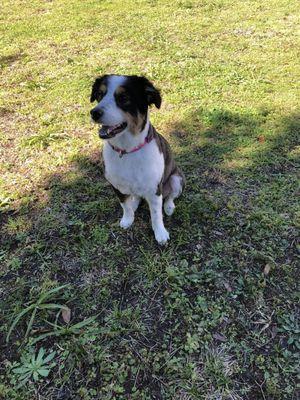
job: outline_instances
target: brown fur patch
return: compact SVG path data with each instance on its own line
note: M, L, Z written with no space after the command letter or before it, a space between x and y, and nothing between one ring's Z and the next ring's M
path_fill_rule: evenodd
M146 120L146 116L141 115L143 114L138 113L137 117L132 116L130 113L123 113L125 114L128 125L129 130L135 135L139 134L143 129L145 125Z
M183 189L185 184L185 178L183 173L180 168L176 164L170 146L166 139L156 131L154 127L152 127L152 135L155 140L160 152L162 153L164 157L165 167L163 176L161 181L158 186L156 194L158 195L162 194L164 199L170 194L172 190L171 186L170 177L173 175L177 175L182 178L182 183Z
M122 93L126 92L126 90L123 86L119 86L119 88L118 86L115 92L117 95Z
M107 86L103 83L102 83L99 88L99 92L100 91L104 94L105 94L107 90Z
M129 196L130 195L126 195L122 193L112 185L111 185L115 193L119 199L120 202L122 203L126 201L126 200Z

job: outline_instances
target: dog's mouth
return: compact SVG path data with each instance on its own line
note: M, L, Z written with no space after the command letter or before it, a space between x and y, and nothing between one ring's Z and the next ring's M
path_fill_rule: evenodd
M99 131L99 137L102 139L108 139L112 138L123 131L127 126L127 122L123 122L121 123L116 125L110 126L106 125L102 125L102 126Z

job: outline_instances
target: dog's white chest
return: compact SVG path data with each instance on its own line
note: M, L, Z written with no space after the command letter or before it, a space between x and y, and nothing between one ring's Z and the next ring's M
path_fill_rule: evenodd
M108 181L123 194L136 195L143 197L156 192L159 183L162 177L164 169L164 160L163 155L159 150L154 140L144 147L133 153L125 154L120 158L119 154L107 143L104 144L103 153L105 168L105 176Z

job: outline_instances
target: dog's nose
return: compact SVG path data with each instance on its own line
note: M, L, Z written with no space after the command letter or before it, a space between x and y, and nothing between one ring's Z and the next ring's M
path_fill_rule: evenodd
M99 121L99 120L102 116L104 112L102 109L92 109L90 112L91 116L94 121Z

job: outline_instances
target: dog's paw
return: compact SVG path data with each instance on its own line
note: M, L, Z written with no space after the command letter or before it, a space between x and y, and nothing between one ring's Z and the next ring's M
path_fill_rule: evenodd
M164 204L164 210L166 215L171 216L173 213L175 209L175 205L173 201L166 201Z
M120 227L124 229L128 229L132 224L134 220L133 218L125 218L123 217L120 221Z
M165 228L161 228L161 229L155 231L155 237L157 242L161 245L165 245L169 239L170 237L168 232Z

